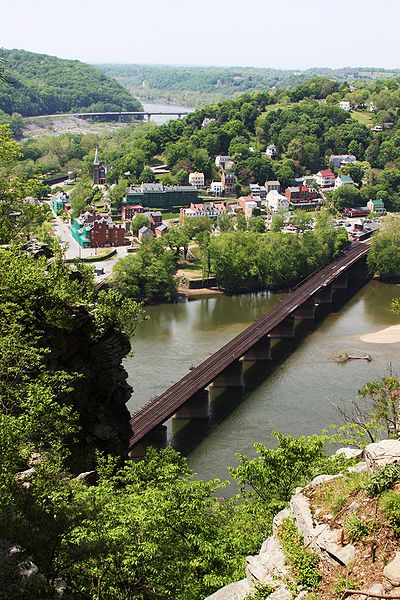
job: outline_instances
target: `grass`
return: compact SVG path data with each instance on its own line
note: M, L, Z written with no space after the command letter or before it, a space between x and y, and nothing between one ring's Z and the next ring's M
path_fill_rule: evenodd
M354 492L363 489L368 478L368 473L364 472L352 473L347 476L338 478L328 482L317 489L313 501L314 506L319 506L336 516L338 512L344 508L349 500L350 495Z
M355 120L362 124L366 125L368 127L372 127L373 123L372 122L372 118L371 113L363 111L352 111L351 113L351 117Z

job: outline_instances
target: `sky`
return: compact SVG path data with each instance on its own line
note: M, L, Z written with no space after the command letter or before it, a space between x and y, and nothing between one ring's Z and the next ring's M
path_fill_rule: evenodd
M371 66L391 68L400 67L399 42L400 0L257 0L119 0L0 0L0 47L22 49L95 63L105 62L120 63L212 65L231 66L252 66L294 69L317 67Z

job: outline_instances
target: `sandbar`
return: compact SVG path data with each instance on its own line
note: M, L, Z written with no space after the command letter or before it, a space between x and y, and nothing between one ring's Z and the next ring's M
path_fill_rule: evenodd
M380 331L373 333L367 334L360 336L361 340L368 343L385 344L400 343L400 324L388 327Z

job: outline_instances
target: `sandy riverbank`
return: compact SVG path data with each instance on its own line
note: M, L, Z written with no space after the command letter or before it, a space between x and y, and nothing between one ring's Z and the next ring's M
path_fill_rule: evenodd
M377 332L364 335L360 337L361 340L368 343L385 344L400 343L400 324L389 327Z
M184 286L178 286L178 294L189 298L204 297L210 297L222 295L225 293L223 291L217 288L210 288L190 289Z

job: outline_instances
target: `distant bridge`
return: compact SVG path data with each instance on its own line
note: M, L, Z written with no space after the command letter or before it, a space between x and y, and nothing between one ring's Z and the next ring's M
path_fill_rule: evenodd
M101 118L106 118L120 122L124 122L124 117L145 117L149 120L154 116L176 116L178 119L191 113L188 111L168 111L170 112L162 111L121 111L119 112L92 112L70 113L61 113L46 115L40 115L29 117L25 117L26 119L55 118L77 117L77 118L101 120Z
M315 319L316 305L331 303L334 289L347 289L350 277L363 281L369 278L365 260L371 243L368 241L355 243L351 248L333 262L305 280L302 284L293 289L289 295L269 312L257 320L229 342L163 393L132 415L130 422L133 434L130 443L130 457L135 458L143 456L148 446L162 447L166 445L166 428L163 424L170 418L209 418L209 405L207 387L243 387L243 361L262 361L271 359L271 339L293 338L295 334L295 320Z

